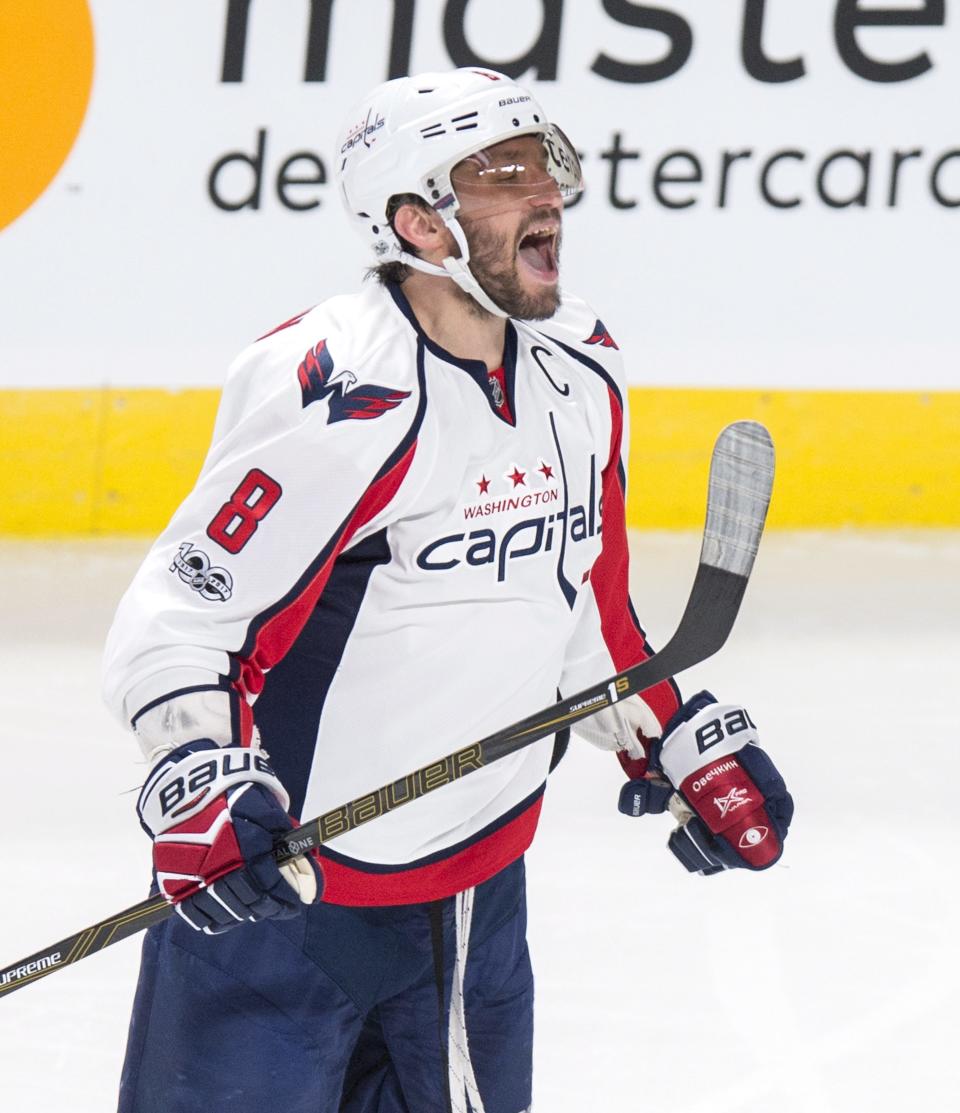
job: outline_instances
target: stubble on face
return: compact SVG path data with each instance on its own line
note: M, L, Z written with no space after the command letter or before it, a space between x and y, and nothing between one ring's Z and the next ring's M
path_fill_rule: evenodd
M544 285L541 290L530 291L523 284L519 270L518 248L521 240L528 231L543 220L556 218L556 211L549 208L535 210L515 234L498 233L481 221L463 225L470 252L470 268L478 282L495 303L511 317L526 320L545 320L553 317L560 305L560 284ZM456 288L469 312L480 319L493 316L470 295ZM555 248L558 260L561 246L561 229L557 229Z

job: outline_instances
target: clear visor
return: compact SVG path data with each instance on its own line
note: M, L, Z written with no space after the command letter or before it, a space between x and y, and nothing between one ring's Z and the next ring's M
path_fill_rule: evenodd
M543 132L510 138L468 156L454 166L450 175L451 184L461 207L461 217L467 219L509 209L520 203L541 197L554 198L558 192L563 203L573 200L583 189L580 161L574 148L560 128L550 124Z

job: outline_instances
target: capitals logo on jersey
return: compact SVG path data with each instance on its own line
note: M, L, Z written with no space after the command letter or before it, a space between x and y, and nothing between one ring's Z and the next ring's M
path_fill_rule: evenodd
M484 568L495 570L495 581L500 584L506 581L510 564L516 560L553 553L557 583L571 610L577 598L576 582L585 582L589 574L578 570L572 583L565 566L571 547L602 536L602 503L597 481L596 456L591 454L589 464L589 475L585 504L571 504L566 471L562 473L562 501L552 467L541 460L540 471L547 485L536 490L519 493L529 471L524 472L514 463L512 473L504 473L517 493L463 507L465 519L496 516L493 526L447 534L429 541L416 555L416 567L428 573ZM540 511L520 519L504 520L500 517L505 511ZM484 474L480 481L474 480L482 493L487 495L490 482Z
M357 382L357 377L349 370L335 371L334 363L325 340L321 340L304 358L298 368L298 380L301 388L303 408L320 399L329 399L328 423L351 419L364 420L374 419L393 409L410 396L410 392L368 384L351 389Z

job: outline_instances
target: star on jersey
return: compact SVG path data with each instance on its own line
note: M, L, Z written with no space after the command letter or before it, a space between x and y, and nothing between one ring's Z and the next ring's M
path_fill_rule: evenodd
M400 405L402 401L410 396L410 392L368 384L356 386L358 380L353 372L345 369L334 374L334 362L324 339L320 340L299 365L297 373L302 395L302 408L327 397L329 406L327 424L349 419L369 420L377 418Z
M720 810L720 817L725 818L728 813L750 802L750 797L747 789L741 788L733 787L726 796L718 797L714 797L714 802Z
M540 460L539 463L540 465L537 470L543 474L544 479L548 481L553 478L553 470L551 466L546 464L544 461Z
M490 481L485 475L482 475L480 480L476 481L480 494L487 494L489 489Z
M512 480L514 489L515 488L521 485L526 486L526 482L525 479L526 473L519 470L515 463L512 473L507 473L505 478Z

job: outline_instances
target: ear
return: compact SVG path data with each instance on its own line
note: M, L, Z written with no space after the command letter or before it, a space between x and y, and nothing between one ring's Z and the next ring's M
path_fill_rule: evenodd
M431 207L412 204L403 204L393 216L393 226L396 234L415 248L419 256L427 261L439 263L445 257L456 252L455 241L440 215Z

